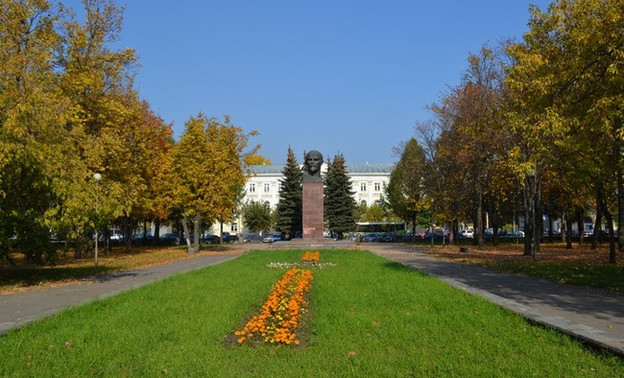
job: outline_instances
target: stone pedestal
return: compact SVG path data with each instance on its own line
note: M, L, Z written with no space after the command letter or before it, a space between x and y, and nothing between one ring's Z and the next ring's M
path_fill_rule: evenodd
M323 182L303 182L303 189L302 210L303 232L303 238L306 239L323 238L324 223L323 206Z

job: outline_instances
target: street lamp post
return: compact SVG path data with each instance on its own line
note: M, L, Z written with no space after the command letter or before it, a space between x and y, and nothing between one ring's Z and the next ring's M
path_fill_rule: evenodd
M95 181L96 186L95 201L95 214L96 218L95 227L95 241L94 258L94 262L97 267L98 263L98 228L98 223L99 225L98 218L98 186L99 182L102 178L102 175L100 173L96 173L92 176Z

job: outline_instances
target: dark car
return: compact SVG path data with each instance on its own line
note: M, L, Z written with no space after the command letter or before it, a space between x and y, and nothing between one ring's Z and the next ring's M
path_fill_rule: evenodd
M364 242L378 242L383 241L383 239L381 235L377 233L369 233L362 237L361 241Z
M204 235L200 235L200 244L219 244L220 238L216 235L206 234L202 234ZM189 238L190 242L192 243L194 239L194 235L192 233Z
M210 244L218 244L220 243L220 239L217 235L207 234L203 234L205 235L201 235L200 240L201 238L201 243Z
M258 234L247 234L249 235L244 235L243 240L244 243L257 242L262 241L262 237Z
M385 242L394 242L395 240L395 235L391 234L392 233L387 233L383 235L382 241Z
M160 236L160 243L164 245L179 245L180 243L180 239L178 235L174 233L166 233L161 235Z
M223 232L222 235L222 241L225 243L229 243L238 242L239 240L239 239L238 235L234 234L231 234L227 232Z

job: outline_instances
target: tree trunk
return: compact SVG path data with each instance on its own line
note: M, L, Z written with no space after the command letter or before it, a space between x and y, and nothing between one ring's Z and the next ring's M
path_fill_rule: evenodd
M565 216L566 222L566 236L567 234L566 241L566 249L572 249L572 218L570 214L566 212L566 218Z
M524 212L525 216L524 223L524 251L523 255L527 256L531 255L532 229L532 204L530 190L530 183L527 177L527 182L524 188L523 192Z
M622 231L622 227L624 227L624 180L622 176L622 169L618 163L616 172L617 176L617 199L618 207L617 218L618 224L618 249L620 252L624 252L624 234ZM619 159L620 154L617 154Z
M458 240L459 224L459 223L458 219L454 219L452 222L450 237L449 243L452 244L457 244Z
M129 216L125 215L123 219L123 228L124 240L125 252L129 254L130 252L131 254L132 240L132 232L133 230L131 218Z
M200 249L200 240L201 226L200 228L201 222L201 217L199 213L196 213L194 223L193 225L194 229L194 238L193 242L195 251L198 252Z
M491 227L493 231L492 240L492 242L494 246L498 246L499 242L498 236L499 232L499 222L497 214L497 209L496 205L492 204L491 207L490 215L491 223ZM496 201L492 201L490 202L494 202Z
M541 199L541 180L538 176L534 177L533 188L534 207L533 212L533 248L532 253L534 261L537 261L540 249L540 245L541 235L543 232L543 221Z
M147 239L148 234L147 236L148 231L147 226L147 221L144 220L143 223L143 241L144 243L148 240Z
M223 244L223 222L221 221L219 221L220 226L219 243L219 244ZM330 235L333 235L333 230L330 230Z
M609 232L609 263L615 264L617 259L616 258L616 245L613 228L613 221L612 216L608 209L606 204L606 200L601 192L600 198L600 202L598 202L598 207L597 211L599 211L603 213L606 219Z
M476 219L477 217L476 232L478 229L478 235L474 235L478 238L477 242L479 249L483 249L484 245L484 234L483 211L483 196L480 184L478 184L478 189L477 187L478 193L477 214Z
M580 247L583 244L584 240L584 211L581 207L577 207L576 214L578 227L579 239L579 243Z
M607 221L608 225L609 239L609 247L610 245L609 254L609 262L613 264L617 264L616 250L616 246L612 216L610 212L609 211L605 211L605 217Z
M592 237L591 251L597 249L601 232L602 226L601 227L602 222L603 208L604 198L601 188L596 193L596 202L598 205L596 209L596 218L594 226L594 231Z
M157 219L154 220L155 225L154 238L157 244L160 244L160 228L161 220L157 218Z
M109 256L111 251L110 233L110 229L107 224L104 228L103 232L104 246L104 251L106 256Z
M187 218L183 217L181 221L185 236L185 239L187 244L187 248L188 254L193 254L196 252L191 243L189 228Z

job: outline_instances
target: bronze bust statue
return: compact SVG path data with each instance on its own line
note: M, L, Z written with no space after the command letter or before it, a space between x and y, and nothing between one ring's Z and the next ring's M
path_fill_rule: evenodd
M319 151L313 150L305 154L304 162L305 170L303 174L303 182L322 182L321 171L321 167L323 163L323 156Z

